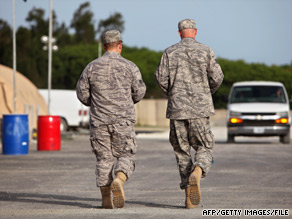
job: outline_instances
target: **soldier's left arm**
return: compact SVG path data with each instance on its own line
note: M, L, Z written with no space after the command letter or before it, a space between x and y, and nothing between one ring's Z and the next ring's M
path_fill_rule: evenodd
M134 66L132 70L133 74L133 78L131 90L132 94L132 99L134 103L138 103L144 96L146 92L146 86L144 82L143 81L141 73L138 67L136 66Z
M207 71L208 72L209 82L210 89L212 94L216 92L222 83L223 81L224 75L220 66L216 59L216 57L212 49L210 49L209 58L209 63Z
M81 75L80 78L77 83L76 89L77 97L84 105L89 106L91 105L90 85L88 76L89 70L89 64L84 70Z

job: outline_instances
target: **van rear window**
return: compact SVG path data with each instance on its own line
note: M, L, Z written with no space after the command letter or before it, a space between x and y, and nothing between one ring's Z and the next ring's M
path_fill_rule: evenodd
M238 103L255 102L259 102L278 103L286 103L286 97L285 97L283 88L279 86L237 86L233 88L233 90L230 102L233 103Z

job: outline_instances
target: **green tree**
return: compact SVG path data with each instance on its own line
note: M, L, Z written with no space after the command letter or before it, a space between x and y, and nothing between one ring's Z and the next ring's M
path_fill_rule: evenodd
M105 31L114 29L118 30L122 33L124 30L124 21L121 13L117 12L108 17L107 19L101 20L100 21L98 25L97 32L97 33L99 36L98 40L99 44L98 49L99 47L98 56L99 57L100 57L102 53L102 36Z
M81 4L79 8L75 11L71 24L71 27L75 29L75 42L78 43L90 44L94 42L95 36L94 26L93 21L93 14L90 10L90 3L88 2L84 2L86 3Z
M53 88L57 89L75 89L78 80L83 70L88 63L97 58L98 48L97 42L94 44L86 45L82 44L72 45L65 46L56 53L53 58L53 69L52 78Z
M34 46L34 41L31 35L31 31L28 29L24 27L19 27L17 31L17 67L20 72L21 72L32 81L35 85L40 86L43 84L43 80L39 74L39 64L37 61L41 62L44 65L46 65L45 61L46 59L45 55L43 54L42 53L40 46L36 48ZM36 57L34 53L37 53L38 57Z
M31 29L32 33L38 35L41 33L43 34L48 32L48 20L45 20L44 17L45 12L44 9L38 8L33 8L31 11L30 10L26 19L30 24Z
M118 30L122 33L124 30L124 21L121 13L117 12L113 13L115 14L110 15L107 19L101 20L100 21L98 25L97 31L100 35L101 36L105 31L114 29Z
M5 21L1 19L0 20L0 63L11 67L12 65L12 30L8 23Z
M18 29L17 34L17 50L21 52L17 54L19 66L19 70L31 80L37 87L42 88L47 87L47 52L43 51L43 45L40 39L44 35L48 35L48 19L44 19L45 11L40 8L33 8L28 14L26 20L30 25L30 31L22 27Z
M165 98L165 96L157 85L154 73L155 73L157 65L159 64L162 53L163 52L158 52L150 50L146 48L132 48L125 46L123 46L122 56L130 60L136 64L139 68L142 74L143 79L147 87L145 98Z
M26 20L30 25L30 29L20 27L17 32L17 57L18 62L19 70L31 80L37 87L42 88L47 88L48 70L48 51L43 49L44 44L41 41L41 37L44 35L48 35L48 30L49 20L44 18L45 12L43 9L37 8L33 8L28 14ZM53 12L53 36L57 39L57 43L59 47L61 47L72 42L72 38L68 32L68 29L64 23L60 26L58 25L57 18L55 12Z
M56 44L61 48L67 45L71 45L74 44L74 40L73 35L70 34L68 28L65 23L63 23L59 26L57 25L54 32L54 38L56 38Z

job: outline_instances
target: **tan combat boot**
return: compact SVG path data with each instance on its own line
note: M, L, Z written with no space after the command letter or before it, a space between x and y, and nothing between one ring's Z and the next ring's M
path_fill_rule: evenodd
M113 209L113 204L111 192L110 186L104 186L100 187L100 189L102 197L102 207L108 209Z
M117 172L116 178L113 181L111 185L111 189L113 193L113 203L115 207L119 208L123 208L124 206L125 201L125 197L123 187L124 184L127 179L127 176L122 172Z
M200 182L202 174L202 169L198 166L196 166L194 170L191 174L189 178L190 198L191 203L194 205L198 205L200 203L201 197Z
M188 186L185 190L186 195L185 206L185 207L189 209L194 208L198 207L197 206L192 204L190 200L190 187Z

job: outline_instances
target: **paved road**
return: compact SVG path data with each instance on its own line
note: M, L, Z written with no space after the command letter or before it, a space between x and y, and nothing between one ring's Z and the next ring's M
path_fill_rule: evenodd
M138 134L139 149L137 155L137 163L136 170L132 178L125 184L126 202L125 208L112 210L100 209L101 199L99 191L95 186L95 176L94 171L95 159L91 151L87 135L76 135L72 138L62 139L62 151L52 152L43 152L37 151L35 142L30 145L30 153L26 156L14 156L0 155L0 219L17 218L31 219L40 218L44 219L53 218L141 218L202 218L202 212L211 209L289 209L290 216L292 212L292 145L280 144L277 138L238 138L238 144L225 144L225 134L226 130L222 127L215 127L214 132L216 137L215 162L207 178L202 181L202 200L197 209L184 209L184 191L179 189L179 177L174 155L167 139L168 132L145 134ZM218 218L227 218L223 216Z

